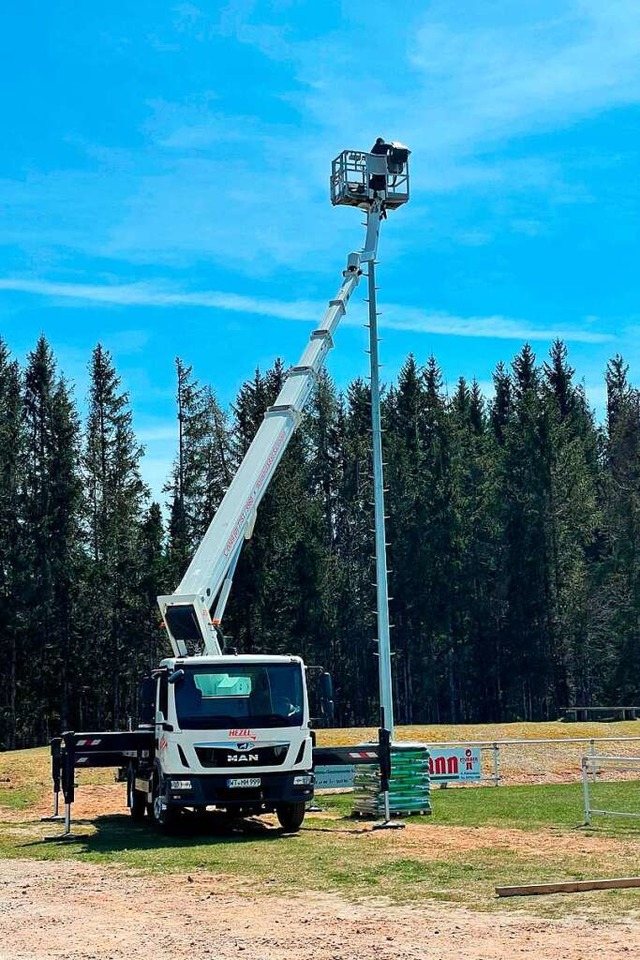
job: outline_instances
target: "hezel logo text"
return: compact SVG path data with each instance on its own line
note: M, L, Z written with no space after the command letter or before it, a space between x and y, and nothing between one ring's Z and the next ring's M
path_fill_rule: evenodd
M230 739L257 741L257 736L254 732L249 729L230 729L228 734Z

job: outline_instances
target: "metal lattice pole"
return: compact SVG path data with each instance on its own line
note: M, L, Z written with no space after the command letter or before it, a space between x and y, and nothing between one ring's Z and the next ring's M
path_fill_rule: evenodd
M368 299L370 350L373 475L375 526L376 581L379 667L379 689L383 728L389 732L391 739L394 734L394 720L391 664L387 562L386 549L384 492L381 425L379 368L375 267L374 260L368 262Z

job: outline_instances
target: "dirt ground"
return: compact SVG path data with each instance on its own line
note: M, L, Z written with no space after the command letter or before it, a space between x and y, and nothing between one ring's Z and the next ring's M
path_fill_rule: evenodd
M131 872L68 861L43 862L17 860L0 862L0 960L151 960L161 956L170 960L238 960L379 960L535 960L608 960L637 957L640 952L640 923L631 921L602 924L585 919L553 920L533 918L521 912L508 915L480 914L447 904L430 904L413 907L378 905L374 902L354 904L335 896L313 894L294 898L258 897L251 893L248 883L230 885L225 878L200 873L194 877L148 878Z
M69 861L0 860L0 960L157 960L227 960L245 957L249 960L426 960L615 960L640 956L640 918L604 920L590 916L587 903L581 915L559 920L534 916L524 901L514 901L513 910L483 913L450 903L429 901L407 907L373 900L354 903L338 895L302 892L294 898L256 893L251 882L203 873L151 877L119 867ZM480 830L448 826L438 831L438 849L444 858L450 850L504 847L529 856L547 842L572 854L615 853L621 841L613 837L555 835L485 827ZM80 819L125 812L123 785L83 783L77 791L73 817ZM424 842L423 831L409 823L402 837L403 852L419 858ZM36 813L49 813L50 800L42 798ZM24 811L2 814L9 821L24 819ZM385 843L384 834L370 834L367 843Z

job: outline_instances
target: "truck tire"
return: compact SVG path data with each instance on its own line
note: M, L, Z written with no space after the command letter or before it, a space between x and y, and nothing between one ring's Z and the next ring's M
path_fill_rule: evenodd
M285 832L297 832L300 828L303 822L305 816L306 808L305 801L277 805L276 811L277 817L281 826Z

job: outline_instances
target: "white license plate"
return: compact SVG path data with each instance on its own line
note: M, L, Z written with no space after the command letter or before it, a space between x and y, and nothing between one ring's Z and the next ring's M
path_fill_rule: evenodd
M261 786L261 777L246 777L244 778L231 778L227 779L227 788L255 788Z

